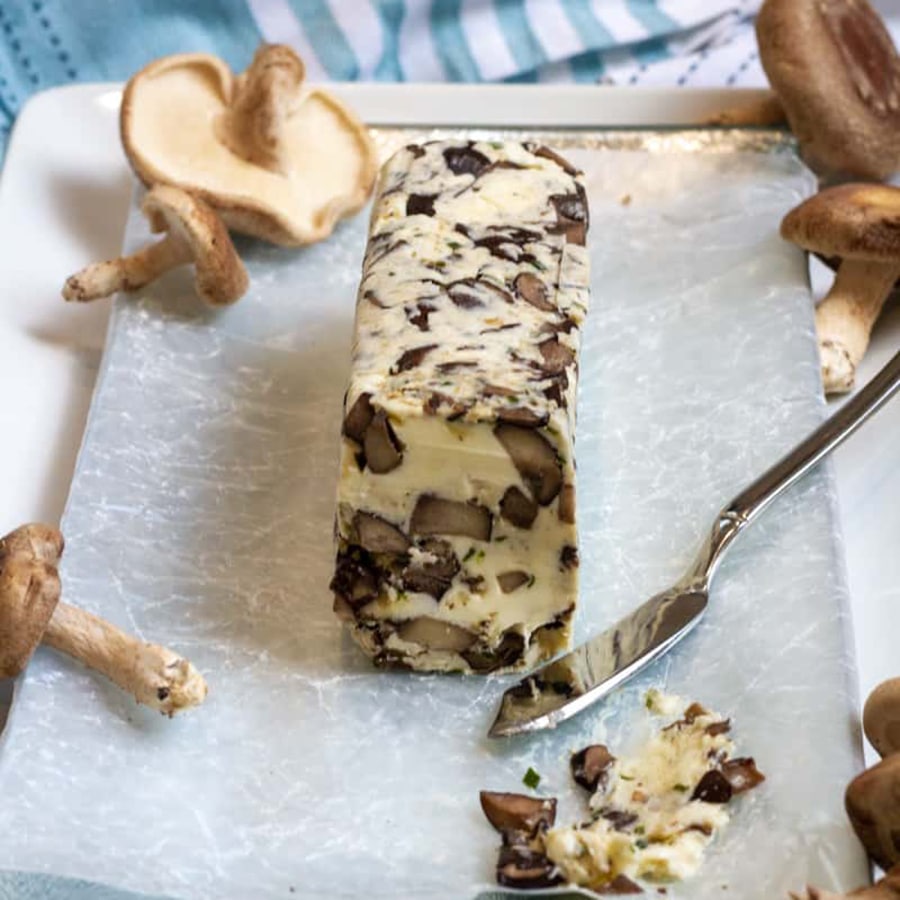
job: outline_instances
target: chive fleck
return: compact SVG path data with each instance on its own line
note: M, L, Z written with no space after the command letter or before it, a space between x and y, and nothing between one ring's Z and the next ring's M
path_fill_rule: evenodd
M469 549L463 558L463 562L466 562L476 555L476 548L473 546L469 548Z
M459 242L453 241L448 241L448 247L452 250L458 250L463 246Z
M683 793L688 791L689 787L682 783L678 783L674 785L674 790L678 791Z
M635 843L635 847L638 849L646 849L648 846L648 841L643 838L639 838Z
M645 833L645 828L643 825L639 825L634 829L634 833L638 835L644 835Z
M537 259L531 259L530 262L533 266L540 271L546 271L547 267Z
M529 767L522 780L525 785L531 789L536 789L540 783L541 777L532 767Z
M495 142L490 142L490 146L494 149L502 149L504 145L503 144L502 142L498 142L494 141Z
M507 540L507 536L506 535L497 536L494 540L495 543L503 542Z
M478 550L475 556L476 561L480 562L481 561L485 558L485 554L483 550Z
M534 575L531 575L527 583L527 588L531 588L535 583L536 579Z
M635 780L633 776L628 776L624 774L620 774L619 777L621 780L630 782Z

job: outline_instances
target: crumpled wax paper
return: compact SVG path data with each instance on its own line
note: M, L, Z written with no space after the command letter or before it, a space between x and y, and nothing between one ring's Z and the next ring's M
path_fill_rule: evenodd
M529 765L543 775L538 793L560 797L559 822L580 820L586 806L568 771L569 752L597 739L624 753L654 727L641 699L647 687L658 686L731 716L739 754L754 754L768 781L734 805L734 818L695 880L669 888L669 897L770 900L810 882L845 888L863 882L867 870L842 813L842 790L860 762L846 592L831 475L826 465L788 493L732 548L715 582L708 617L694 634L614 697L552 733L493 743L484 736L509 677L453 677L377 672L348 639L331 612L332 525L340 416L367 217L361 214L320 245L294 252L244 241L252 288L236 306L216 313L195 301L188 269L116 303L105 360L63 525L68 546L62 573L66 599L188 655L207 676L212 690L204 707L171 721L144 710L106 681L49 651L39 650L19 693L0 759L0 868L75 877L172 898L371 898L457 900L492 890L498 839L479 811L478 789L519 790ZM577 639L604 627L682 574L719 506L809 431L824 415L803 256L776 234L782 214L815 189L813 180L779 139L742 135L581 133L550 138L588 173L594 298L582 352L577 457L583 581ZM125 244L133 250L149 238L145 223L133 212ZM419 135L391 131L378 137L384 151Z

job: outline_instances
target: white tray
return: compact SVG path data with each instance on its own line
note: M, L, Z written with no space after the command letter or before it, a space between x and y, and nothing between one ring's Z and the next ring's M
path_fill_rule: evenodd
M848 868L849 863L843 867L843 872L839 871L838 874L839 878L845 878L852 867ZM90 598L78 598L87 605L90 605ZM838 866L838 869L841 869L841 866ZM2 209L1 205L0 209Z

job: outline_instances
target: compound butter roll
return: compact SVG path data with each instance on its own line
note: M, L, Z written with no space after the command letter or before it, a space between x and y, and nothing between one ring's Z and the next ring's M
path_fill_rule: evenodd
M350 382L345 401L336 529L335 612L348 623L356 642L379 664L429 671L483 672L530 667L568 647L578 585L574 451L576 380L580 333L589 305L588 210L581 174L549 148L529 143L444 141L409 146L396 153L382 169L374 206L357 307Z

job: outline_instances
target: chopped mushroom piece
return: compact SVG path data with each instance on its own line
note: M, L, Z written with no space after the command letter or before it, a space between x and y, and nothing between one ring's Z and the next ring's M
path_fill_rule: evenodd
M492 527L492 515L486 508L474 502L466 502L449 500L430 494L423 494L418 500L412 514L410 529L413 534L422 535L454 535L465 536L480 541L490 541Z
M577 784L592 792L597 791L599 787L605 785L609 770L615 761L615 759L606 746L602 744L588 746L573 755L570 764L573 778Z
M483 812L493 827L500 832L511 830L532 833L539 827L551 827L555 821L557 802L555 798L542 799L520 794L502 792L480 791L480 800Z
M883 180L900 168L900 59L885 26L867 0L765 0L755 21L761 64L778 95L805 159L821 174Z
M159 645L146 643L128 635L104 620L59 601L61 589L57 566L63 551L63 539L60 532L45 525L25 525L0 539L0 678L17 676L25 667L40 642L73 657L104 675L140 702L169 716L203 702L207 692L206 682L188 660Z
M604 745L593 745L576 754L570 762L577 782L595 791L589 801L595 819L582 825L551 827L543 837L543 850L570 883L609 893L621 893L619 878L669 882L689 877L701 866L705 849L730 817L729 801L738 793L763 779L759 772L755 780L748 774L753 762L745 758L729 759L735 745L723 725L727 721L697 704L690 704L681 716L652 737L634 756L613 758ZM646 699L650 713L670 708L669 699L654 691ZM729 762L735 762L730 778L725 769Z
M868 696L863 713L863 725L865 733L875 750L883 757L900 751L900 678L893 678L882 683Z
M821 191L788 213L781 225L782 237L810 251L842 259L832 288L816 309L816 322L825 393L845 392L853 388L856 369L867 348L872 328L900 273L900 230L896 227L900 213L900 188L865 184L847 184Z
M884 869L900 863L900 842L897 837L900 833L900 754L892 754L859 775L850 782L845 794L845 806L851 825L871 858Z
M84 302L109 296L119 291L134 291L157 279L169 270L188 264L194 264L196 290L201 299L213 306L227 305L237 300L246 292L248 285L247 273L220 218L204 202L177 188L158 186L147 192L141 205L154 233L165 233L165 237L129 256L90 265L67 279L61 294L68 301Z
M330 234L338 220L359 211L370 194L376 173L377 155L365 126L334 97L322 89L305 86L303 63L288 46L262 44L247 71L236 77L220 58L206 54L184 54L164 57L149 64L130 79L124 92L120 120L123 145L132 168L146 185L169 184L198 195L217 211L231 229L286 246L298 246L321 240Z

